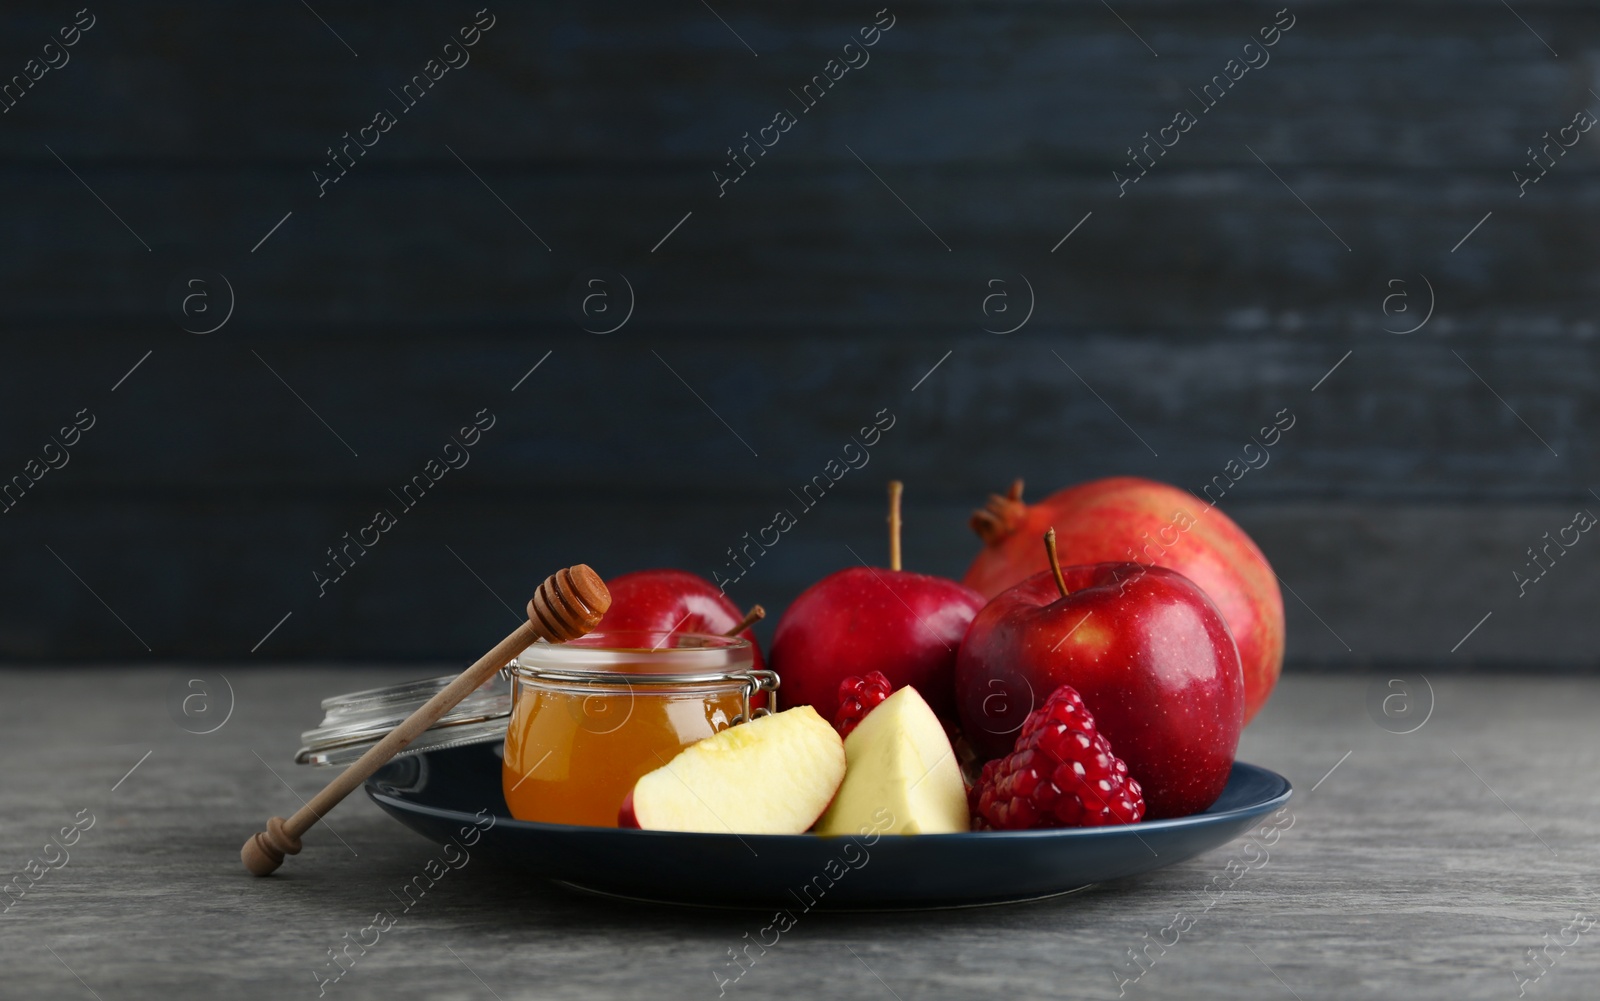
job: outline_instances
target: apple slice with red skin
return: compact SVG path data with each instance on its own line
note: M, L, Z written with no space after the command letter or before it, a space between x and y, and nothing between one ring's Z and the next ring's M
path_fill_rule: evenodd
M749 834L799 834L809 830L826 811L846 775L845 746L835 730L809 706L800 706L725 729L680 751L671 761L641 777L620 805L618 827L691 832Z
M1106 739L1144 789L1148 819L1189 815L1211 806L1227 783L1243 722L1245 688L1237 647L1219 611L1199 586L1173 570L1133 563L1106 563L1061 569L1055 562L1053 534L1046 534L1053 569L1037 574L997 596L977 615L961 646L955 679L965 735L987 760L1008 753L1027 714L1063 683L1077 689Z
M815 583L789 605L776 627L770 661L781 677L783 705L812 704L827 720L838 716L840 684L845 678L880 670L895 687L915 686L938 716L951 720L955 714L953 693L956 653L968 626L985 601L977 592L950 579L901 570L899 551L899 481L890 483L890 568L858 566L840 570Z

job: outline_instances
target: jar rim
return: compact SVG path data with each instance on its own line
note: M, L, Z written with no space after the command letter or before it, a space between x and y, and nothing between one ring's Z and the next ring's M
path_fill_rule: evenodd
M754 664L754 645L746 639L712 634L658 630L599 630L557 645L541 640L520 651L510 662L510 671L524 677L563 675L562 680L639 678L645 680L719 680L726 675L747 672Z
M574 685L583 690L591 690L596 686L624 687L631 690L637 686L667 688L716 684L737 684L747 688L753 693L757 691L777 691L779 677L771 670L748 668L725 671L660 673L628 673L598 670L569 670L523 666L513 663L510 669L514 678L550 685Z

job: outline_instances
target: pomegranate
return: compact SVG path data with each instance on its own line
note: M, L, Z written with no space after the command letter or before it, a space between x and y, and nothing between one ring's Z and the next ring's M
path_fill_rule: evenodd
M1007 496L993 495L983 509L974 512L970 524L985 544L966 572L962 582L988 599L1050 566L1038 539L1054 526L1063 564L1084 564L1128 561L1169 568L1195 581L1219 609L1237 644L1245 681L1245 722L1249 721L1267 701L1281 672L1285 629L1282 598L1277 579L1263 554L1246 533L1222 512L1180 488L1136 477L1110 477L1066 488L1031 506L1022 501L1023 482L1017 479Z

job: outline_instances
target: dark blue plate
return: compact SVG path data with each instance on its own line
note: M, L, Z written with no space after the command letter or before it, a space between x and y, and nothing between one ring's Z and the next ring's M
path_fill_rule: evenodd
M833 908L897 909L966 906L1012 902L1059 894L1179 862L1226 843L1287 802L1292 791L1287 779L1257 766L1236 762L1221 798L1203 814L1115 827L938 835L843 837L699 834L557 825L514 820L508 815L501 789L501 765L493 746L480 744L419 754L390 763L366 782L367 792L378 805L429 840L443 844L453 839L540 877L588 891L643 900L705 906L778 907L794 911Z

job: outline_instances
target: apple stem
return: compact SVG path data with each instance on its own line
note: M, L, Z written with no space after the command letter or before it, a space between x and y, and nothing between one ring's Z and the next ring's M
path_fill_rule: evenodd
M1044 535L1044 541L1052 573L1061 596L1066 597L1069 593L1059 561L1055 528L1051 527Z
M764 607L759 604L755 604L738 624L721 635L728 637L734 637L749 628L756 622L762 620L766 614Z
M889 505L888 523L889 527L889 570L900 571L902 567L901 540L901 501L903 486L902 481L892 480L888 483Z

